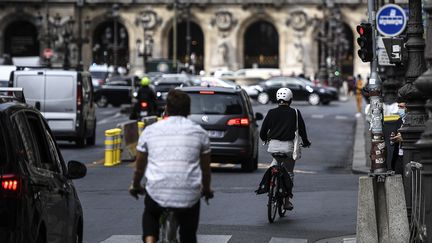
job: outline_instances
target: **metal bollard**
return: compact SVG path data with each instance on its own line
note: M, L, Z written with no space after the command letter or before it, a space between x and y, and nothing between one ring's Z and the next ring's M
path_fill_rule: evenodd
M118 128L112 130L116 131L115 132L114 148L115 148L114 164L119 164L121 161L121 134L122 130Z
M138 123L138 131L139 137L144 129L144 122L140 121Z
M105 159L104 166L110 167L115 165L115 142L115 138L116 132L113 130L115 129L105 130Z

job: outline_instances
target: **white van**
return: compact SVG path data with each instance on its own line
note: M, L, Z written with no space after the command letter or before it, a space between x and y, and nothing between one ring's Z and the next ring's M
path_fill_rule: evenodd
M9 87L22 87L27 103L34 106L41 111L48 123L56 139L74 141L79 147L83 147L87 144L94 145L96 137L96 123L95 106L93 102L93 89L90 74L87 72L47 69L31 69L14 71L9 82Z
M10 65L0 65L0 87L6 87L8 86L8 82L10 78L11 73L16 70L16 66Z

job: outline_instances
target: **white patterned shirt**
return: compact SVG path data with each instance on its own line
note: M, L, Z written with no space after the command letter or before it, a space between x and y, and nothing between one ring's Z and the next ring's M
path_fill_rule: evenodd
M145 174L147 181L146 186L146 190L150 197L158 203L161 207L184 208L190 208L200 200L201 195L202 173L200 165L200 155L210 153L210 141L207 133L201 126L190 120L181 116L171 116L164 120L160 121L145 128L139 139L137 146L138 151L148 154L148 162Z

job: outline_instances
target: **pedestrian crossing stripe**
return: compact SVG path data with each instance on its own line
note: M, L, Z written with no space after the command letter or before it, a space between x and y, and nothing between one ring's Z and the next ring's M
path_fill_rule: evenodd
M112 235L112 236L105 240L99 243L142 243L142 236L140 235ZM200 243L228 243L228 242L232 237L232 235L197 235L197 242ZM286 238L282 238L274 237L270 239L269 243L308 243L308 240L306 239Z

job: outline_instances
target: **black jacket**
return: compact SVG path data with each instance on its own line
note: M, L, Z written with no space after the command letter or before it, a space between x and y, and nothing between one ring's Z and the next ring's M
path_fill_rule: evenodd
M283 105L279 105L278 107L270 110L266 116L261 127L260 137L263 141L267 141L273 139L282 141L286 141L293 140L295 136L296 126L296 110L288 106ZM310 145L307 135L304 121L299 110L298 110L298 117L299 135L301 136L303 144L306 146Z

